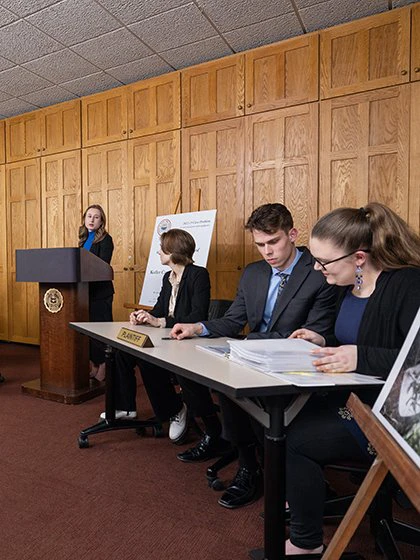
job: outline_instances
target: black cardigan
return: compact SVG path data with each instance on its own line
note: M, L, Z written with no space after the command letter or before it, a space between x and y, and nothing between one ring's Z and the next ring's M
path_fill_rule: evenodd
M166 273L163 278L161 290L157 301L150 313L155 317L162 318L164 317L166 321L166 327L172 328L176 322L191 323L207 319L210 299L210 281L208 272L205 268L190 264L185 267L181 280L178 293L173 317L168 316L169 303L172 290L172 286L169 281L170 271Z
M90 252L109 264L110 264L114 248L112 237L107 233L103 239L97 243L92 244ZM114 290L112 281L101 281L97 282L91 282L89 285L89 296L90 300L99 300L107 298L114 294Z
M367 374L379 376L385 379L388 375L410 328L420 304L420 268L404 268L385 272L379 274L374 292L370 296L363 315L358 334L357 341L358 354L357 363L357 372ZM342 290L337 303L337 315L346 292L348 288ZM337 346L339 343L335 337L327 337L327 346Z

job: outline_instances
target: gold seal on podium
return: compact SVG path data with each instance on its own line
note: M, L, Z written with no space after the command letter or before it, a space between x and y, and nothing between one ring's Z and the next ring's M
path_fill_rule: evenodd
M47 310L51 313L57 313L61 310L63 306L64 300L62 293L58 289L54 288L50 288L45 292L44 299L44 305Z

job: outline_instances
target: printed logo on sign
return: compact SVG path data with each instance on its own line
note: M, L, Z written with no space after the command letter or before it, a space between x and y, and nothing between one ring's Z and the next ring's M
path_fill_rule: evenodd
M44 296L44 305L47 310L51 313L57 313L63 308L64 299L62 293L58 289L52 288L47 290Z
M164 219L158 224L157 229L157 231L159 235L160 235L165 232L170 230L172 225L170 220L168 219Z

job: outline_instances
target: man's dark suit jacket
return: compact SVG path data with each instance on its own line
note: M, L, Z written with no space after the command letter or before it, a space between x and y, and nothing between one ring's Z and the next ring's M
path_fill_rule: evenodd
M308 250L303 247L299 247L303 254L296 265L274 309L268 332L258 333L262 321L272 270L266 261L260 261L249 264L243 272L235 299L223 318L202 322L213 336L234 336L240 333L244 326L248 323L251 333L248 338L286 338L295 330L299 328L308 328L320 334L331 334L335 316L336 288L327 284L325 279L321 272L314 270L314 261Z
M162 287L157 301L151 313L154 317L165 317L166 321L166 327L171 328L178 322L182 322L187 323L200 321L207 318L210 299L210 281L208 272L205 268L190 264L185 267L181 280L175 306L174 317L168 317L169 302L172 290L172 286L169 281L170 271L166 273L163 278Z

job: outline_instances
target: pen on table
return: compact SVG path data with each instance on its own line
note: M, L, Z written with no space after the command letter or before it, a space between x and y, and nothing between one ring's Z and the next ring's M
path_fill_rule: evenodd
M161 340L177 340L171 337L161 337Z

